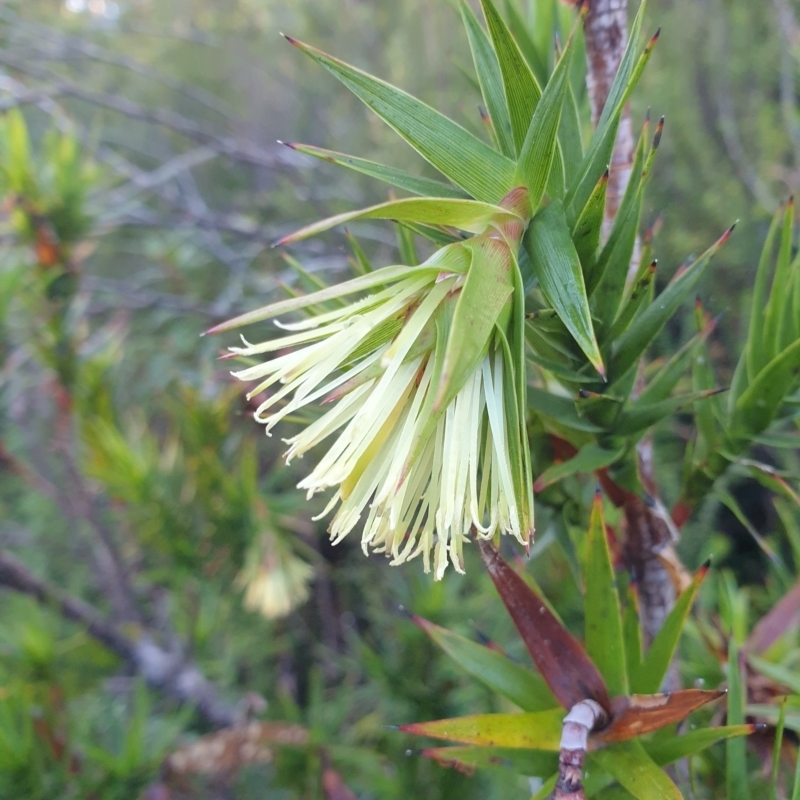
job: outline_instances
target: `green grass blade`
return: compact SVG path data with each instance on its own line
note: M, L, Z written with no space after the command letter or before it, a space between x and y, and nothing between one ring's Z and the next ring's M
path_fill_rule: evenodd
M553 307L590 362L601 375L605 372L594 331L580 262L570 234L561 204L555 201L535 216L528 228L524 241L524 247L527 252L541 288L549 304Z
M726 740L726 776L727 800L750 800L749 781L747 766L747 754L745 740L738 738ZM745 687L742 666L739 661L739 651L735 637L732 636L729 643L728 668L727 721L729 725L741 725L744 721Z
M780 708L780 714L775 734L771 772L770 789L770 800L778 800L778 785L780 761L786 717L786 712L787 698L785 696Z
M401 170L364 159L308 145L296 143L285 143L289 148L301 153L356 171L400 189L418 195L428 197L465 198L465 192L449 184L437 180L414 176Z
M483 99L491 119L500 148L504 155L515 158L516 152L500 66L495 52L488 36L467 3L462 0L460 5L462 17L465 25Z
M481 0L481 5L501 70L515 147L517 152L521 151L535 110L541 97L542 91L535 77L506 24L494 4L493 0Z
M612 696L626 695L628 691L621 610L616 585L616 577L611 561L602 509L602 498L598 493L595 497L591 515L587 540L587 551L585 569L586 592L585 597L585 645L588 654L600 671Z
M487 202L497 202L512 188L514 163L456 123L419 100L397 88L297 40L287 39L293 44L327 69L398 133L402 138L451 181L477 199Z

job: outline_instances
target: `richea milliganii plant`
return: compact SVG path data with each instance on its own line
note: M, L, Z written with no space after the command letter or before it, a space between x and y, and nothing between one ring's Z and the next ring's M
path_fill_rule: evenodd
M423 264L383 267L314 293L271 304L211 329L224 331L314 307L315 313L295 322L276 322L286 336L231 348L230 356L248 360L234 375L255 384L247 397L260 396L255 417L270 431L279 421L308 404L321 404L327 412L288 440L287 462L330 437L334 442L299 485L309 496L329 490L330 536L337 542L360 524L364 548L386 553L395 565L422 554L425 567L441 579L448 564L463 572L463 546L472 536L487 539L506 532L526 546L533 538L533 477L526 426L530 413L577 449L589 444L589 470L622 460L638 437L665 415L714 391L670 397L675 380L663 379L647 399L630 402L640 356L697 282L724 237L670 285L653 304L653 270L646 256L633 280L627 282L645 186L662 131L660 122L651 143L646 124L636 151L632 179L606 241L600 244L608 169L621 113L657 39L638 51L641 10L599 126L586 149L570 76L578 33L570 35L543 88L492 2L483 2L488 33L465 3L461 7L490 124L492 146L402 91L294 39L288 41L332 72L451 182L418 178L387 166L299 144L292 148L364 172L414 195L312 224L279 240L283 246L344 223L365 219L390 219L439 246Z
M366 174L412 195L308 225L277 243L284 246L350 221L385 218L398 224L408 264L374 269L353 239L357 278L260 308L212 329L216 333L305 310L306 317L277 324L287 335L231 348L230 356L244 362L236 377L256 384L247 397L259 397L255 418L270 430L301 407L319 404L325 413L287 440L287 462L330 437L333 442L299 485L309 496L329 490L330 535L335 543L360 526L363 548L385 553L395 565L421 554L425 568L440 579L449 565L462 572L464 543L477 539L483 560L539 671L532 674L501 654L418 619L421 627L461 665L528 714L488 715L407 726L409 732L458 742L460 746L424 751L441 762L469 770L503 760L528 775L556 771L537 797L582 798L618 784L619 796L680 798L680 791L660 767L721 741L753 732L752 724L700 730L675 738L648 739L647 734L674 724L722 693L696 690L657 694L665 678L705 571L675 576L680 595L655 639L639 627L634 591L621 603L599 495L595 501L581 574L586 594L586 642L581 644L487 541L507 532L527 547L534 537L533 489L543 494L542 505L563 508L564 497L548 497L548 488L578 473L596 473L613 503L624 506L632 497L653 505L637 446L659 421L682 409L695 412L698 432L690 445L682 495L672 514L658 511L674 532L731 466L761 467L743 458L749 446L785 420L784 401L797 387L800 362L800 268L792 258L792 204L775 219L758 273L750 337L726 400L718 386L705 347L715 324L698 305L699 333L669 359L646 368L642 358L663 327L695 289L732 227L698 258L681 267L658 295L651 231L639 238L644 193L663 130L663 118L651 133L649 114L634 150L630 179L612 221L605 212L610 163L622 114L659 34L640 47L643 2L601 117L587 145L572 73L581 34L577 28L553 54L539 51L510 2L508 25L491 0L481 0L485 29L465 2L460 4L485 109L490 144L406 93L302 42L286 39L333 74L447 179L447 183L318 147L290 143L292 149ZM530 454L531 428L549 435L552 452ZM419 264L413 243L415 235L433 244L434 254ZM783 224L772 290L767 288L774 242ZM692 390L674 394L690 367ZM585 787L580 783L585 758L593 769Z

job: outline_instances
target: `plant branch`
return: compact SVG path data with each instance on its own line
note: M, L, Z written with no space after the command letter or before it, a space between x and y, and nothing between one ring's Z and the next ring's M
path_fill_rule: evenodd
M598 123L624 52L627 40L627 12L628 0L588 0L588 11L584 24L587 59L587 86L594 127ZM627 106L621 115L617 137L611 163L606 198L605 215L606 229L610 228L630 178L634 148L630 110Z
M179 651L169 650L161 646L147 633L142 633L135 640L127 636L116 626L108 621L92 606L67 594L38 577L8 551L0 551L0 585L36 599L41 604L55 608L63 617L84 627L90 635L132 666L136 673L142 676L151 687L182 702L193 705L209 724L219 728L232 726L242 722L242 710L222 699L218 690L201 672L193 662L185 659Z

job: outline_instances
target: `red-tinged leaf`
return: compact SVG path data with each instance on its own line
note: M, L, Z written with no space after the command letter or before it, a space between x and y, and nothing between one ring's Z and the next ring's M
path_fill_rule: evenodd
M416 624L459 665L492 689L505 696L525 711L538 711L552 708L556 702L541 676L512 661L500 652L467 639L421 618L413 617Z
M479 545L480 552L492 580L535 663L557 700L568 710L584 699L593 699L608 710L610 706L608 691L600 673L578 640L566 630L538 596L488 542L482 541Z
M585 612L586 620L586 651L601 673L610 692L614 695L622 695L628 692L622 623L620 606L602 510L602 498L598 492L594 500L587 539Z
M726 690L704 690L690 689L665 694L643 695L615 698L612 705L612 720L609 726L596 735L602 740L608 742L621 741L641 736L682 720L690 713L700 707L724 695Z
M758 654L763 653L791 627L797 623L800 612L800 580L789 591L758 623L749 636L743 648L747 653Z
M547 711L519 714L485 714L404 725L399 729L410 734L487 747L503 747L542 750L555 752L559 750L564 711L559 708Z

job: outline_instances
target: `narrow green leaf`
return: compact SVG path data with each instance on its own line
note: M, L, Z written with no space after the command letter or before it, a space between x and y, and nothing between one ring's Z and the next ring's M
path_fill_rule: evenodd
M572 59L573 47L571 39L544 90L532 118L520 151L515 180L528 188L531 208L534 213L540 204L548 182L555 152L557 148L557 137L563 105L569 86L569 71Z
M480 87L500 148L504 155L515 158L516 152L504 89L502 75L496 54L486 33L478 21L469 5L463 0L460 5L462 17L466 28Z
M428 240L441 247L458 242L463 241L464 236L449 232L447 229L439 228L432 226L419 224L405 221L397 223L402 225L412 232Z
M395 87L299 41L286 37L289 41L327 69L395 130L402 138L451 181L477 199L487 202L497 202L512 188L514 165L512 161L490 147L459 125L412 96Z
M355 171L414 194L422 196L452 198L465 198L465 192L449 184L436 180L412 175L402 170L360 158L308 145L296 143L284 143L290 148L296 151Z
M525 335L525 295L522 274L516 259L516 254L512 252L513 305L507 340L509 347L504 373L504 380L513 384L514 392L504 391L504 403L507 408L510 404L510 396L514 396L514 410L516 417L516 428L509 426L509 430L518 432L517 437L512 433L509 437L510 442L509 453L512 458L520 458L522 470L520 475L512 475L521 505L521 523L532 539L534 533L533 472L527 425L527 381L525 353L526 348ZM498 325L498 334L502 333Z
M750 800L746 744L743 739L735 738L726 741L726 774L727 800ZM729 644L728 661L728 678L727 721L729 725L740 725L744 723L745 710L744 712L746 686L735 636L731 636Z
M647 753L639 739L635 739L617 743L587 755L587 760L590 764L610 774L628 791L638 800L683 800L680 791L662 769Z
M586 433L602 433L603 429L578 415L573 402L567 398L561 397L529 385L527 392L529 406L532 411L563 426L570 431L578 431Z
M401 263L411 266L416 266L420 264L413 233L409 229L401 224L396 224L395 227Z
M627 372L644 352L667 321L675 313L682 303L691 293L703 274L712 257L728 239L733 229L733 225L717 242L673 280L651 305L642 311L631 325L614 345L610 368L610 380L614 380Z
M767 359L773 359L782 349L782 342L783 314L786 307L787 287L789 283L789 278L794 220L794 201L790 199L785 210L773 280L769 298L764 312L763 321L764 334L763 345L763 353Z
M539 711L555 708L557 702L541 676L512 661L502 654L418 617L414 617L414 621L457 664L490 688L506 697L525 711Z
M562 724L565 713L560 707L546 711L518 714L486 714L404 725L399 728L406 733L468 744L492 747L522 748L555 752L559 751Z
M523 245L527 252L543 293L551 306L556 309L561 319L596 370L602 375L605 371L593 328L581 265L560 203L555 201L534 217L526 233Z
M681 409L714 396L723 390L713 390L709 392L690 393L671 397L665 400L652 403L643 403L639 400L624 409L614 425L614 434L628 436L639 434Z
M654 283L657 264L654 260L642 277L635 283L629 297L620 310L607 336L608 341L614 341L627 329L639 310L647 303Z
M373 266L359 243L356 239L349 231L345 230L345 236L353 254L352 263L355 271L360 275L364 275L373 271Z
M665 620L661 629L653 641L639 668L630 675L631 693L652 694L660 691L665 677L672 661L684 626L690 612L700 586L708 571L707 563L695 575L691 584L680 596Z
M800 752L799 750L796 763L795 772L794 785L792 793L792 800L800 800Z
M778 684L787 687L792 693L800 695L800 674L794 669L786 667L755 655L749 654L748 660L752 667L764 676Z
M780 707L780 714L775 734L772 763L770 787L770 800L778 800L778 789L780 761L786 715L787 698L784 697Z
M577 177L584 156L581 118L571 83L564 103L558 137L563 156L565 186L571 186Z
M590 143L577 178L569 189L564 202L569 220L575 220L585 205L601 174L610 163L621 113L649 58L658 36L652 38L638 59L636 55L646 2L642 2L632 25L628 43L613 83L596 131Z
M712 319L703 330L694 336L673 355L669 359L649 382L640 395L638 402L653 403L666 400L680 379L685 374L698 343L704 342L716 327L717 321Z
M785 397L793 387L797 385L800 365L800 338L773 359L759 372L739 398L735 407L733 423L734 427L749 434L760 433L770 424L778 411Z
M584 280L594 267L604 216L605 202L609 176L609 172L607 168L598 181L580 214L571 234L583 269Z
M684 734L652 738L642 743L652 759L661 766L665 766L681 759L690 757L699 753L716 743L728 739L747 736L755 732L756 726L751 724L744 724L694 730Z
M602 509L602 497L597 493L595 498L591 514L587 542L587 553L584 573L586 584L585 602L586 628L585 632L587 653L600 671L612 696L624 695L628 692L621 610L616 585L616 577L611 561Z
M307 295L291 298L271 304L241 315L207 330L206 334L219 333L249 324L270 319L337 298L350 295L403 280L437 275L443 271L462 273L466 271L471 261L468 254L457 248L449 248L439 251L423 265L418 267L396 266L386 267Z
M500 66L515 145L518 153L521 151L535 110L542 94L541 89L505 22L498 12L492 0L481 0L481 5Z
M614 463L620 459L625 453L625 447L614 450L607 450L594 443L590 443L583 446L574 457L564 462L552 465L539 475L534 485L534 491L538 492L550 485L578 473L590 473Z
M275 245L281 246L296 242L348 222L365 219L387 219L432 225L450 226L475 233L482 233L491 221L518 220L518 216L509 210L490 204L468 199L404 198L383 203L378 205L341 214L313 223L281 238Z
M617 315L623 295L638 233L640 219L641 197L639 197L620 230L620 234L603 266L602 278L592 292L591 284L587 285L587 291L592 297L592 307L600 323L598 327L602 331L601 340L604 344L611 340L608 334L613 321Z
M552 47L552 39L555 28L552 20L540 19L540 11L544 3L538 2L536 7L537 17L534 23L530 27L523 17L517 0L505 0L504 5L509 29L513 38L517 43L536 79L539 86L544 85L548 78L549 72L548 68L549 52ZM534 40L537 35L544 38L540 45Z
M610 393L600 393L581 388L575 400L576 409L579 415L586 418L605 429L612 429L621 414L624 400L620 397Z
M635 586L632 582L628 588L628 598L623 614L623 633L625 645L627 673L629 677L629 683L632 691L635 691L634 679L641 666L643 658L643 648L641 628L639 618L639 609L638 596Z

